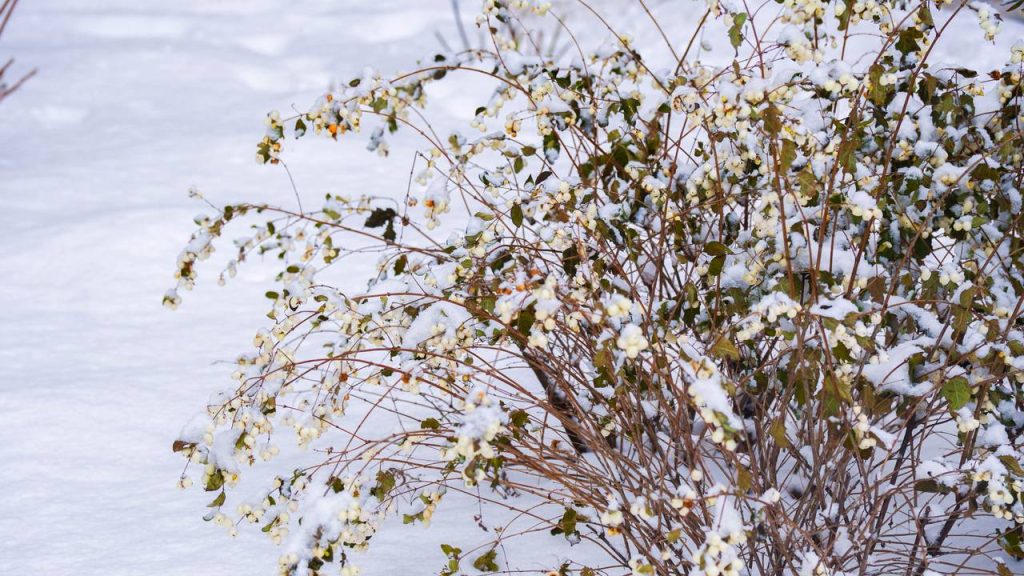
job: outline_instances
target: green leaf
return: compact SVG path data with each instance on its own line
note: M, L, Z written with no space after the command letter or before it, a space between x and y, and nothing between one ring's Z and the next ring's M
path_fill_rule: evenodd
M459 558L460 560L461 549L447 544L442 544L441 549L449 560L446 566L440 573L441 576L452 576L458 572L460 568Z
M797 156L796 147L796 143L788 139L784 139L783 142L780 162L781 160L781 169L784 173L788 170Z
M733 15L733 24L728 32L731 44L734 48L738 48L742 43L743 38L742 33L742 28L747 19L747 13L738 13Z
M393 268L395 275L400 275L405 271L408 260L407 255L403 254L396 260Z
M951 410L958 410L967 404L970 399L970 388L966 379L962 377L956 377L946 381L941 388L940 393L947 401Z
M578 541L578 538L571 538L578 533L577 528L578 513L573 508L566 508L562 517L554 528L549 532L553 535L564 534L567 540L571 542Z
M496 557L496 550L492 549L486 553L476 558L473 563L473 567L479 571L490 572L496 572L499 568L495 561Z
M376 476L377 484L371 489L371 493L378 501L383 502L392 489L396 486L396 480L394 474L389 471L379 471Z
M847 173L854 173L857 165L857 158L855 152L859 148L860 144L859 138L854 135L844 139L840 144L837 152L839 163Z
M333 477L328 484L330 486L334 493L339 493L344 492L345 488L344 484L340 478Z
M438 420L434 418L428 418L420 422L421 429L425 429L436 430L440 428L440 424Z
M903 54L907 54L918 51L920 47L918 40L925 35L922 31L913 27L908 27L903 29L899 32L898 39L895 45L896 49Z
M824 380L824 386L827 393L852 404L853 399L849 382L842 378L838 377L832 373L826 373Z
M947 494L953 492L950 488L940 484L932 479L923 479L915 482L914 487L916 491L921 492L932 493Z
M716 241L712 241L705 244L704 248L704 252L712 256L723 256L733 254L723 243Z
M869 68L870 94L871 101L880 107L885 104L889 90L888 87L881 84L881 78L885 71L884 67L876 63Z
M364 226L368 228L376 228L391 223L397 214L394 209L389 207L390 208L374 208L364 224Z
M457 547L454 547L448 544L441 544L441 550L446 556L450 558L454 557L457 558L461 553L461 549Z
M725 255L720 255L714 257L710 263L708 269L708 276L713 277L717 277L721 272L723 268L725 261Z
M208 503L207 507L212 508L217 508L224 504L226 497L226 493L222 490L218 496L209 504Z
M741 465L737 465L737 486L741 492L747 492L753 487L753 478L751 472L745 467Z
M838 29L841 31L847 30L849 26L849 21L852 14L852 10L854 5L854 0L843 0L845 7L845 9L842 14L839 18L839 25Z
M511 217L513 225L517 227L521 227L523 222L524 217L522 207L519 203L515 203L511 209Z
M778 109L774 104L770 104L764 111L764 125L768 134L772 136L778 135L782 128L780 113Z
M726 335L722 335L712 347L711 352L716 356L722 358L727 358L737 360L741 357L738 348L730 341Z
M1009 455L1004 455L999 457L999 460L1003 463L1006 468L1019 477L1024 477L1024 468L1016 459Z
M786 448L791 444L786 433L785 421L784 417L780 417L772 422L769 431L776 445L782 448Z
M222 472L219 470L215 470L209 477L204 487L205 491L214 491L220 489L224 484L224 478Z
M1024 559L1024 548L1022 548L1022 542L1024 542L1024 527L1018 525L1013 529L1005 532L999 536L998 541L1001 547L1015 559L1019 560Z
M529 416L527 412L523 410L516 410L511 412L509 416L509 420L513 427L522 428L526 426L529 421Z
M918 11L918 17L922 23L928 26L934 26L934 20L930 10L927 3L923 3Z
M959 297L959 302L962 307L966 308L970 308L974 301L977 288L972 286L961 293Z

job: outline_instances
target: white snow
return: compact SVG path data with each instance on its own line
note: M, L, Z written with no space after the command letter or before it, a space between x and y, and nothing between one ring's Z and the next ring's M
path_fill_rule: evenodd
M934 459L922 462L916 469L916 476L918 480L931 479L942 485L949 487L955 486L957 480L956 473L956 469L946 462L940 459Z
M909 363L911 357L922 352L926 347L922 348L924 338L902 343L882 353L877 362L873 361L863 367L863 374L865 378L877 387L883 390L892 391L902 395L913 396L921 396L932 388L932 384L928 382L914 384L911 377Z
M202 263L200 283L175 313L161 307L161 296L171 286L175 259L194 227L191 217L205 208L186 196L193 183L216 204L248 198L290 203L295 198L283 169L256 165L252 158L268 110L308 106L334 80L356 75L368 64L388 71L407 68L438 47L434 29L454 38L448 1L182 0L171 2L36 0L21 3L0 44L0 56L16 56L18 66L39 68L38 75L0 106L0 225L3 231L0 331L0 484L7 486L0 522L0 574L107 576L130 575L271 574L282 551L256 530L243 530L236 541L202 517L212 496L195 487L183 493L174 486L185 461L171 452L171 443L213 392L230 383L230 360L247 349L266 312L267 267L245 265L225 289L215 283L223 259ZM359 195L370 187L405 191L408 157L384 161L364 151L363 139L345 143L291 142L285 155L301 193L313 203L327 192ZM373 545L381 552L363 562L364 574L420 573L425 565L440 567L439 536L416 527L417 546L409 553L409 533L383 531ZM353 278L369 278L375 263L370 259L347 266ZM188 430L201 436L206 424L199 419ZM434 524L442 523L452 509L441 509Z
M859 312L858 306L852 302L844 298L836 298L834 299L823 299L810 308L810 313L818 316L830 318L837 320L844 320L848 314Z

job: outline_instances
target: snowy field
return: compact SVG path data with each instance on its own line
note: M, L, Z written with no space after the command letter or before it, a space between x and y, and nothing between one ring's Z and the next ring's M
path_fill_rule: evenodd
M213 268L176 314L160 307L161 296L170 285L175 258L192 229L191 218L200 209L185 193L194 184L216 203L246 198L289 202L294 194L284 171L255 165L254 151L267 110L306 106L333 80L357 74L367 65L386 71L406 68L438 46L435 30L455 39L448 0L179 0L159 3L134 0L25 0L0 45L0 56L16 55L20 65L38 67L39 74L0 107L0 228L4 231L0 289L0 484L5 491L0 508L0 574L64 575L193 574L266 574L272 572L278 552L258 533L243 532L236 541L200 519L209 496L197 490L182 493L174 487L183 462L169 448L181 426L231 371L226 361L245 349L266 308L259 268L245 269L228 289L217 288ZM363 152L361 143L329 145L319 141L292 148L288 156L299 190L313 199L330 192L404 190L409 168L399 140L388 163ZM434 538L409 541L410 532L383 532L370 561L361 561L367 574L422 574L435 572L441 561ZM957 44L955 35L943 48L949 55L966 49L994 63L1004 60L1020 29L1007 22L998 48ZM461 95L451 94L441 102L440 116L458 114ZM559 553L534 553L538 569ZM695 14L689 2L680 9Z
M385 70L405 67L438 44L432 32L453 26L447 1L400 0L364 2L192 0L170 2L30 0L21 4L0 47L40 73L0 107L0 227L8 233L0 260L5 279L0 285L0 364L4 365L0 398L0 485L10 488L0 509L0 574L255 574L272 572L278 552L259 534L233 540L201 519L208 496L197 490L181 493L174 486L183 463L169 448L181 427L231 371L220 362L244 350L266 309L257 271L220 290L211 274L176 314L160 306L177 255L193 227L191 219L201 208L186 196L189 185L197 185L215 202L249 197L288 199L293 195L284 171L257 166L253 157L266 111L309 103L335 78L358 74L368 63ZM379 163L358 144L330 146L323 143L297 155L293 166L299 186L314 198L334 190L404 186L406 166Z

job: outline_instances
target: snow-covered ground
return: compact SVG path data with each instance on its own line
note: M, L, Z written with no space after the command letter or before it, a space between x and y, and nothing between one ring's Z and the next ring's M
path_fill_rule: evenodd
M293 192L284 171L255 165L254 152L266 111L308 105L332 80L355 75L367 64L386 71L405 68L437 45L435 29L454 39L448 0L177 0L170 2L127 0L26 0L0 43L0 54L39 68L39 74L0 107L0 360L0 574L64 575L179 574L264 574L272 571L278 553L261 535L245 532L235 541L199 518L209 497L197 490L181 493L174 486L183 462L169 448L180 427L231 371L219 362L243 350L266 308L259 269L244 269L231 288L217 288L212 268L176 314L159 306L176 257L192 228L190 220L200 207L185 196L191 184L219 203L243 198L291 201ZM308 142L288 158L299 189L313 199L330 192L404 190L409 168L398 141L391 162L378 161L357 142L332 145ZM367 574L431 574L440 563L435 542L384 532L366 569ZM459 93L442 98L441 116L472 108ZM979 58L1004 59L1008 51L971 46ZM536 567L552 567L555 554L533 551ZM1016 30L1008 30L1000 44L1011 44Z
M233 540L200 518L208 495L174 488L183 461L169 449L180 428L231 371L220 362L244 350L265 309L258 271L246 272L227 290L216 287L215 268L176 314L160 306L177 255L192 229L191 217L201 209L185 192L193 184L220 203L246 196L287 200L293 195L284 171L255 165L255 144L264 131L261 120L269 109L308 105L333 79L358 74L365 65L398 70L438 46L434 30L450 33L452 18L447 0L302 1L288 0L177 0L173 2L32 0L22 2L0 46L0 52L39 69L39 74L0 107L0 230L5 231L0 263L5 278L0 284L0 476L0 574L76 575L163 574L270 574L278 553L261 534ZM322 142L296 155L292 167L302 191L316 198L329 191L357 193L368 186L403 188L408 164L378 162L357 143L330 146Z

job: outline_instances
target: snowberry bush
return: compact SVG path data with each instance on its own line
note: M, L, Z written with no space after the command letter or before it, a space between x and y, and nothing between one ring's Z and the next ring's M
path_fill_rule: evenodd
M482 548L451 541L436 558L441 575L518 570L501 545L513 537L543 534L581 546L549 575L907 575L1020 573L1024 549L1024 257L1021 43L998 69L975 70L968 53L959 67L932 64L929 57L958 18L980 21L979 41L996 35L1000 20L987 5L959 2L785 0L757 5L713 0L679 9L706 11L698 31L656 23L668 59L646 59L630 39L608 28L611 44L588 46L576 40L564 54L541 47L536 31L561 26L549 7L524 0L486 0L476 24L488 35L487 47L438 55L412 72L389 77L369 72L326 94L298 116L269 115L257 160L277 165L290 137L344 138L368 130L370 149L386 155L389 134L405 130L423 140L411 189L357 197L329 194L315 210L241 202L196 219L199 227L177 263L177 286L164 299L173 308L221 237L245 222L252 232L236 240L225 276L255 257L280 261L280 272L268 292L270 322L237 363L237 387L215 399L173 446L189 460L181 484L196 482L213 496L209 518L232 531L249 524L282 545L280 574L358 573L359 556L379 529L410 530L401 523L426 523L451 498L478 498L482 513L508 519ZM493 88L463 132L439 133L430 126L429 85L482 78ZM256 497L232 487L249 471L271 471L274 480ZM376 274L353 290L348 261L376 257ZM716 33L729 54L716 62L703 47Z

